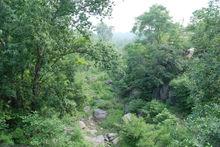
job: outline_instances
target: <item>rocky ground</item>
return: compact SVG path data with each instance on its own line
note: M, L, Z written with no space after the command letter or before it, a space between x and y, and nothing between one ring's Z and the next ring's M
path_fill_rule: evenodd
M117 133L111 133L113 132L107 133L102 133L104 132L102 128L99 125L100 121L101 121L106 118L107 112L105 111L100 109L96 109L95 111L94 109L93 115L86 118L81 119L79 122L80 128L84 131L85 135L85 139L92 144L93 147L104 147L117 146L118 140Z

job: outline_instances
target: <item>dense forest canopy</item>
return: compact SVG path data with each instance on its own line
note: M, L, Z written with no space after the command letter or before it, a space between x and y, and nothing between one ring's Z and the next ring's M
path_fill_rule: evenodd
M97 146L144 147L156 147L169 146L174 147L193 146L197 147L208 146L216 147L220 146L220 2L216 0L210 0L208 6L195 11L189 25L185 26L173 21L166 7L157 4L152 6L148 11L137 17L132 31L135 35L129 41L117 40L112 32L113 28L102 21L103 17L110 16L114 3L110 0L0 0L0 146L26 145L31 146L74 146L78 147ZM90 17L98 17L101 21L96 27L90 21Z

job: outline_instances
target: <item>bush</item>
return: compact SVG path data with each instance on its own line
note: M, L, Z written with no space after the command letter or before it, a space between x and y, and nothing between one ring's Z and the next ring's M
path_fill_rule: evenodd
M79 102L83 104L85 103L87 104L92 102L93 100L98 99L109 100L113 98L114 96L114 95L110 86L106 84L106 80L109 80L109 77L107 73L99 71L96 69L91 69L91 70L84 72L86 71L80 71L76 72L75 77L75 85L76 93L75 97L81 99L79 100L83 102ZM76 101L80 101L78 100L76 99Z
M144 120L148 123L154 123L154 119L153 121L154 117L155 117L159 114L166 109L166 105L163 103L156 100L152 100L152 101L147 103L144 107L143 106L141 110L142 116L146 119Z
M184 125L180 125L175 117L169 117L158 124L153 124L145 123L144 119L142 118L138 118L133 115L130 121L126 122L123 123L120 128L121 128L120 135L120 143L119 141L120 146L127 147L161 147L165 146L176 147L189 146L191 147L196 146L191 134L190 133ZM160 113L158 117L165 115ZM165 114L168 115L172 115L170 114ZM162 113L166 113L168 112L164 112Z
M119 124L121 119L123 115L123 113L122 109L110 109L109 111L108 109L108 114L106 119L104 120L103 121L101 124L102 127L109 130L115 131L116 129L116 124Z
M143 139L146 131L147 133L148 131L153 129L153 127L154 126L150 125L147 126L143 118L138 118L134 115L131 116L131 121L126 121L120 126L120 130L119 135L120 133L120 139L119 146L128 147L136 147L140 145L141 139Z
M6 121L8 116L2 113L1 115L0 113L0 145L3 144L13 144L12 136L8 133L7 128L8 130L8 124L7 126Z
M128 104L128 112L135 113L137 114L141 112L142 106L143 108L146 104L146 102L144 100L140 99L135 99L131 100Z
M37 113L35 113L30 115L22 117L23 121L23 125L22 130L18 129L17 128L14 134L20 134L20 136L25 136L24 141L19 143L29 144L35 146L49 146L47 145L54 146L84 146L88 145L83 139L83 137L81 131L79 127L75 125L76 124L71 118L67 118L59 119L59 118L55 116L51 116L50 118L46 118L41 116Z
M113 107L114 103L113 102L109 100L97 99L98 100L94 100L93 105L95 107L102 109L109 109Z
M192 114L188 116L187 122L190 129L195 135L196 133L196 138L198 139L200 146L203 146L210 145L215 147L220 146L220 122L220 105L218 104L208 104L204 105L199 105L193 109L193 113Z
M193 103L191 98L190 97L190 82L187 76L185 75L183 75L171 81L170 86L170 96L169 101L170 99L170 104L175 106L176 110L179 112L183 113L188 114L192 111Z

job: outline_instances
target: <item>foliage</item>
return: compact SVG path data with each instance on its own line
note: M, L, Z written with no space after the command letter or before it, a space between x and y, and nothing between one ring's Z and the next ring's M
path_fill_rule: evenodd
M152 100L152 101L147 103L144 107L141 108L141 112L146 122L151 123L159 123L154 121L156 120L154 120L157 115L158 117L158 115L163 113L161 112L165 112L167 111L166 106L166 105L156 100Z
M95 30L97 34L98 39L101 40L106 41L110 41L112 39L113 35L112 31L113 27L110 27L105 24L105 23L102 22L97 25Z
M51 116L50 118L41 117L39 114L35 113L27 116L22 117L22 122L23 124L22 129L17 128L14 133L15 137L19 137L17 136L18 132L20 135L20 137L22 133L24 137L24 142L20 142L25 144L27 143L31 145L38 146L52 145L59 146L86 146L87 144L83 139L82 135L78 126L74 125L74 120L67 118L60 119L55 116Z
M101 72L95 69L91 69L91 70L84 72L86 71L80 71L76 73L75 82L76 88L74 89L78 90L76 92L78 96L82 97L81 100L84 101L82 104L84 103L86 104L91 103L95 100L100 99L106 100L111 99L114 97L114 94L111 89L112 89L110 85L106 84L106 82L109 78L109 77L105 72ZM79 101L79 98L78 100L75 101Z
M140 99L132 99L128 104L128 110L126 111L133 113L139 114L140 113L142 108L146 105L146 102L144 100Z
M188 130L182 125L179 124L175 119L171 118L166 118L163 122L158 125L146 123L145 122L143 118L138 118L134 116L132 116L130 121L128 122L124 122L121 128L120 134L121 138L120 144L121 146L132 147L143 147L147 146L151 147L156 146L156 147L165 146L195 146L195 145L192 139L189 138L190 134Z
M197 48L196 53L196 58L192 61L192 65L189 72L189 78L192 82L191 83L191 96L192 100L195 104L192 114L188 117L190 130L191 128L198 139L200 144L203 146L207 145L212 146L219 146L219 112L219 95L220 97L219 84L220 79L219 74L220 69L219 54L219 40L220 36L219 31L219 13L220 15L219 6L219 1L210 1L208 8L204 8L195 12L192 21L191 30L193 33L192 39L193 45Z
M87 54L84 56L89 60L90 60L94 61L95 65L95 67L99 68L99 69L107 71L109 75L116 79L120 79L123 74L124 67L122 58L113 44L103 41L94 41L87 47L89 48Z
M175 78L184 71L184 65L182 62L182 56L184 47L187 46L186 39L182 36L184 29L180 25L173 23L169 14L165 7L158 5L153 5L150 10L137 18L136 23L133 30L139 37L136 43L125 47L126 56L128 66L126 72L128 76L124 79L132 89L136 87L142 90L142 94L146 97L150 98L167 99L168 97L168 92L167 88L171 80Z
M176 109L179 113L183 113L188 114L191 112L194 105L194 104L190 95L191 91L191 83L187 75L182 75L172 80L170 84L170 97L168 101L169 101L168 103L176 107Z
M174 23L173 22L170 16L168 11L164 6L160 5L152 5L154 6L150 7L149 11L138 17L137 16L136 22L133 28L133 32L137 34L144 43L148 43L157 45L158 44L164 44L173 45L177 47L180 47L181 38L180 34L181 30L179 25Z
M108 112L107 118L104 120L103 121L101 124L101 126L105 129L109 130L114 131L118 128L115 127L120 124L122 116L123 116L123 112L122 109L119 109L120 107L116 109L110 109L106 112Z
M132 120L133 121L125 122L124 123L120 128L121 131L120 132L121 141L120 144L121 146L132 147L138 146L138 144L141 138L143 138L144 132L149 130L153 129L153 126L147 126L142 118L138 118L133 115L132 116L131 118Z
M197 99L199 101L207 102L211 99L214 101L218 99L220 91L219 90L219 80L220 82L219 71L220 67L219 56L220 52L219 51L219 41L220 37L219 30L219 25L218 25L220 21L219 17L220 15L218 1L215 4L214 1L211 1L209 7L207 8L202 9L195 12L194 15L192 23L192 31L194 34L192 37L192 41L194 45L197 49L197 56L198 58L193 62L193 66L191 68L192 72L190 72L190 76L194 83L193 84L193 97ZM207 88L207 84L208 86L210 88Z
M82 52L82 48L86 45L86 38L81 37L84 31L89 29L91 25L89 19L92 15L103 16L107 15L110 10L111 4L110 0L101 0L89 1L85 0L80 2L70 0L62 1L54 1L48 0L44 1L40 0L26 1L20 0L10 1L4 0L0 2L1 12L0 14L1 18L1 23L0 28L1 32L1 43L0 47L1 49L0 56L2 60L0 64L1 74L1 84L0 88L1 94L5 101L9 100L16 104L10 104L16 108L38 110L42 92L41 85L46 83L41 80L47 76L47 72L43 72L48 68L50 68L65 56L73 53ZM27 97L31 100L26 99Z
M86 54L90 55L92 48L91 41L87 32L91 29L90 17L95 16L100 18L109 15L111 11L112 2L109 0L83 0L79 2L72 0L59 1L53 0L34 0L30 1L18 0L11 1L5 0L1 0L0 3L0 67L0 110L4 117L1 116L1 128L0 136L1 143L12 143L21 144L21 143L38 146L48 145L53 144L59 146L86 146L82 138L79 128L76 126L72 126L74 131L67 134L62 130L69 126L63 119L67 115L71 118L75 116L85 103L90 103L94 95L102 98L105 97L112 97L110 89L104 82L106 76L105 65L102 72L91 63L99 62L93 58L90 62ZM97 82L89 82L89 77L95 74L100 76ZM111 52L107 48L105 53ZM110 57L104 61L108 62ZM33 111L38 113L32 114Z
M8 130L7 132L8 126L6 122L8 118L7 118L8 116L3 113L1 113L0 116L0 144L13 144L13 142L11 134L9 134Z
M214 104L210 103L212 104L200 105L198 106L193 109L194 110L192 114L188 116L188 125L189 127L196 136L195 136L199 141L199 143L203 146L209 145L216 146L216 147L220 145L219 143L220 137L220 131L219 133L220 127L219 121L220 115L220 105L218 104Z
M92 25L89 19L94 16L101 18L110 14L112 5L111 0L62 0L12 0L0 0L0 113L0 145L24 144L34 146L89 146L76 122L82 117L82 110L84 106L103 109L108 112L107 118L99 124L107 130L119 131L119 146L127 147L200 146L220 146L220 125L220 100L220 52L219 48L220 44L220 9L218 0L210 0L208 7L194 12L190 25L185 28L172 20L167 9L160 5L154 5L146 12L138 17L132 31L136 34L136 41L124 47L121 55L111 41L112 28L101 22L96 28L96 34L98 38L93 38ZM124 111L134 113L128 121L121 121ZM185 57L186 48L195 48L195 52L191 58ZM128 111L122 109L122 102L126 103L124 109L128 106Z
M151 7L149 11L138 17L133 30L139 37L137 43L125 47L127 64L126 74L125 82L128 86L124 93L130 91L130 93L136 89L141 90L141 95L139 99L145 99L149 100L153 97L163 100L174 106L177 114L183 114L187 118L186 122L178 118L169 111L170 107L158 101L152 101L147 103L142 107L137 97L131 97L130 94L125 95L131 99L131 106L137 111L141 111L142 118L134 118L128 123L122 124L121 139L121 144L125 146L219 146L219 94L219 68L219 17L219 1L212 0L209 4L208 8L204 8L195 12L191 24L187 30L183 29L177 24L173 23L165 7L156 5ZM195 48L195 53L191 59L183 59L184 47L190 46ZM168 96L161 97L161 93Z

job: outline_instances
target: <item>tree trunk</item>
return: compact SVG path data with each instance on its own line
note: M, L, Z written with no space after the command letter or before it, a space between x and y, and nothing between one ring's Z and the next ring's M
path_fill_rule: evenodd
M40 75L42 64L42 56L41 49L37 49L36 63L35 64L33 76L32 87L33 85L32 90L34 98L32 103L32 107L36 107L37 103L37 97L39 96L40 88Z

